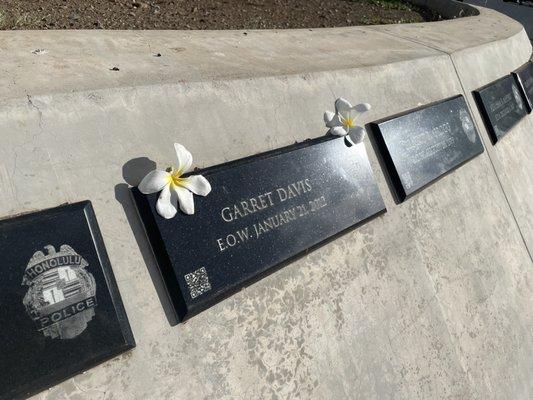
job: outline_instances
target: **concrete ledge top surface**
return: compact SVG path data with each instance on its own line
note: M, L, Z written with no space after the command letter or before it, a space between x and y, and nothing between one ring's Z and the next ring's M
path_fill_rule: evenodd
M230 79L245 79L259 77L314 73L323 71L340 70L402 62L420 58L433 57L503 40L523 32L523 27L515 21L499 13L481 8L479 15L438 22L428 23L359 27L287 30L200 31L10 31L0 32L0 84L3 89L2 101L29 96L116 88Z

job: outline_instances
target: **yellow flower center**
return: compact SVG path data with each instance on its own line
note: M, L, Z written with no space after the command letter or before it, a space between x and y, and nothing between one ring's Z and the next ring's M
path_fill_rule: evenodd
M177 170L176 171L172 171L169 177L169 180L172 185L178 186L182 186L183 178L181 178L181 171Z
M355 123L355 122L354 118L345 118L343 122L344 126L348 128L350 128L354 127Z

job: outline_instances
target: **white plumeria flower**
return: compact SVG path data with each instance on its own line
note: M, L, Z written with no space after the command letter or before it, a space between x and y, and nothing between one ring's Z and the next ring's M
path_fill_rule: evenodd
M195 214L193 194L205 196L211 192L211 186L206 178L200 175L194 175L186 177L181 176L190 170L192 165L192 155L185 147L180 144L175 143L174 145L178 161L177 169L171 169L170 172L159 170L152 171L145 176L137 188L144 194L151 194L161 191L156 207L157 212L166 219L173 218L177 212L178 203L181 210L186 214Z
M340 98L335 101L335 113L327 110L324 115L325 126L329 128L329 132L334 135L341 136L350 135L351 139L356 143L361 142L364 138L366 133L364 128L355 124L358 117L363 113L371 109L371 105L367 103L362 103L355 106L343 98Z

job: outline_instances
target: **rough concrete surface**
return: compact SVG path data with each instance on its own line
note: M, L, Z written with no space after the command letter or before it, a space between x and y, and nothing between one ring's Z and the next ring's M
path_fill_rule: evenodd
M517 2L504 2L500 0L465 0L470 4L493 9L510 17L520 22L524 27L529 37L533 39L533 5L527 2L520 6Z
M529 58L530 46L520 26L496 13L483 11L481 15L411 30L429 32L424 38L410 36L409 28L333 29L320 31L192 33L98 32L0 33L0 84L5 88L0 99L0 216L8 215L86 199L92 200L136 340L137 348L34 397L40 399L522 399L533 398L533 265L527 246L531 233L531 159L531 116L526 119L493 149L469 92L508 72ZM188 321L173 328L168 321L155 265L127 190L148 169L174 162L172 143L180 142L192 151L197 166L209 166L325 134L322 113L340 96L373 104L363 123L461 93L466 93L487 151L404 203L395 205L370 141L364 140L388 213L326 245ZM491 25L491 36L456 35L461 23L467 30ZM166 60L150 55L162 48L186 48ZM30 51L41 46L49 52L37 56ZM107 71L113 64L121 64L121 71Z

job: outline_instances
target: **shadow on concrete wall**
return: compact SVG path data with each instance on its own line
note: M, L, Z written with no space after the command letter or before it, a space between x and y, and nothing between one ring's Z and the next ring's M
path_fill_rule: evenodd
M140 157L127 161L122 168L122 173L125 183L115 185L115 198L123 207L127 220L141 252L142 256L158 295L169 323L172 327L178 323L174 309L168 296L164 282L139 217L132 197L130 187L137 186L145 175L156 168L156 163L148 158L144 157Z

